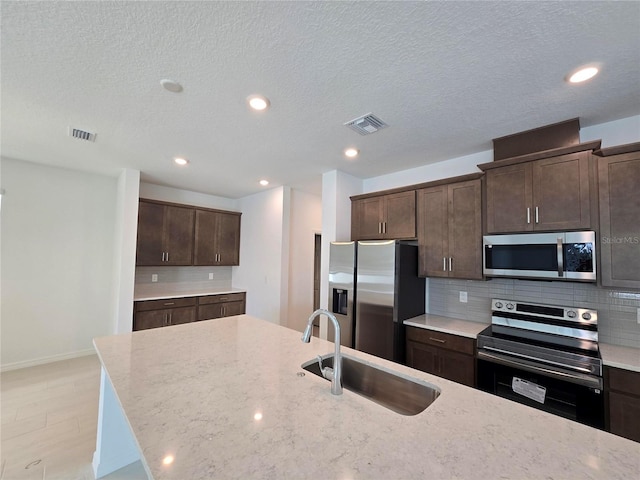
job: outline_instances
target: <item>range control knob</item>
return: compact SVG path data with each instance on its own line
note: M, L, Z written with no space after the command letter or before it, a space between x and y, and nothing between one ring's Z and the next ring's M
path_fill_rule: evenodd
M498 301L498 302L495 303L495 308L497 308L498 309L503 308L503 303Z
M589 312L585 312L582 314L582 318L585 320L590 320L591 318L591 314Z
M506 307L508 308L506 309L513 310L514 308L514 304L512 303L507 303Z
M570 310L566 312L567 317L572 319L576 317L576 312L572 310Z

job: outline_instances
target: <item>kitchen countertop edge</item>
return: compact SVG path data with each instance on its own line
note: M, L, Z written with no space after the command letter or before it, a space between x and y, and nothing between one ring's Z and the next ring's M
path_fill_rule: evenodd
M431 314L423 314L403 321L406 326L410 326L425 329L476 339L478 334L490 325L489 323L477 322Z
M134 294L134 301L140 301L161 300L173 298L181 298L198 296L217 295L221 295L235 293L246 293L246 290L233 288L224 288L222 289L214 289L194 290L182 292L178 292L174 291L170 292L142 294Z

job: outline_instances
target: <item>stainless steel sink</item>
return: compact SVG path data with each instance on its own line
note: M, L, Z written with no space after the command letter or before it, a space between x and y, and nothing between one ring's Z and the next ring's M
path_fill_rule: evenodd
M415 415L423 411L436 400L441 392L434 386L430 386L386 371L348 356L342 355L342 383L344 388L358 394L395 412L408 416ZM323 378L316 358L306 362L302 365L303 369ZM333 367L333 355L322 357L324 366Z

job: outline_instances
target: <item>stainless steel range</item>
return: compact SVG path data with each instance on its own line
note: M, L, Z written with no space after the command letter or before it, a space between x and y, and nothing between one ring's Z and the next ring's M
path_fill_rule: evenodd
M599 428L604 428L604 409L602 367L598 346L598 312L591 309L527 303L501 299L492 299L492 324L478 336L477 345L478 371L478 385L481 389L509 399Z

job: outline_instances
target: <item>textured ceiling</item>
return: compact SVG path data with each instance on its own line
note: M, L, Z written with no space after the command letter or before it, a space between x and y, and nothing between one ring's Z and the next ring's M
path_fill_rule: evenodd
M492 148L490 139L576 117L586 126L640 114L640 2L209 2L165 1L143 2L1 1L1 154L6 157L113 175L124 166L140 170L144 181L234 198L260 191L257 181L264 177L274 184L316 190L323 172L338 169L363 179ZM342 124L371 111L391 126L371 136L360 136ZM571 86L562 79L573 68L591 62L601 63L602 73L586 84ZM245 98L256 92L270 97L272 108L260 114L247 110ZM97 132L97 141L91 144L67 136L69 126ZM164 90L158 82L165 77L181 82L185 90L177 95ZM361 150L358 160L347 160L341 152L349 145ZM180 154L192 162L185 168L177 168L170 160Z

